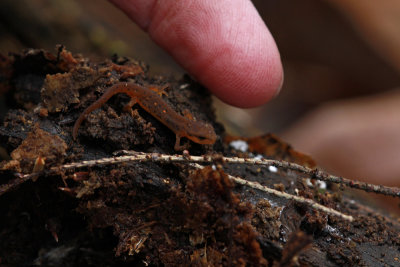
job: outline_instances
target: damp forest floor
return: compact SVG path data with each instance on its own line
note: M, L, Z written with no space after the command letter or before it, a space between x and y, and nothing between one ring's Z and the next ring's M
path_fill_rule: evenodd
M95 62L81 55L73 55L62 46L58 46L55 51L27 50L20 53L0 56L0 93L10 108L1 120L0 139L3 160L0 165L0 266L44 265L49 266L400 266L400 222L344 194L347 185L319 181L315 163L311 158L296 151L273 134L252 138L230 137L220 123L216 122L210 96L205 89L187 76L177 79L169 77L149 76L147 65L129 58L115 57ZM164 92L158 97L180 115L164 123L140 106L135 104L129 113L122 108L131 99L123 93L112 97L101 107L88 114L79 129L76 140L72 136L72 128L79 115L111 86L119 82L130 82ZM175 134L168 125L189 117L194 123L205 122L213 126L218 139L212 144L200 144L182 137L186 150L174 150ZM302 168L315 171L308 172L295 171Z

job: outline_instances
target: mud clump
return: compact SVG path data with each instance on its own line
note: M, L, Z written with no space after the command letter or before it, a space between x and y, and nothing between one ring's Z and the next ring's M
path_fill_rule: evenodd
M48 133L39 128L38 124L35 124L25 140L16 149L11 152L11 156L12 160L7 162L3 162L4 166L1 166L1 168L10 170L11 169L17 172L27 173L36 172L43 170L45 163L52 165L62 164L66 155L67 145L60 137Z

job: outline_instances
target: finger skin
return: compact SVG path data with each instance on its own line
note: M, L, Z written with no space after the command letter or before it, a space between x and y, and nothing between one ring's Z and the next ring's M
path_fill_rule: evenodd
M154 41L172 55L176 61L180 64L193 76L219 98L229 104L244 108L257 106L265 103L278 93L283 81L282 65L277 47L270 33L250 0L165 0L161 1L151 0L110 0L148 33Z

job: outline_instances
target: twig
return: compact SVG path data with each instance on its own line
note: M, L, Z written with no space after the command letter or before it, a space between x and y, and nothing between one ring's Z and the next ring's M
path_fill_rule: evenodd
M25 175L17 174L18 177L14 179L6 184L0 186L0 196L12 189L29 180L35 177L36 177L45 172L42 172L38 173L34 173Z
M225 163L247 164L273 166L302 173L314 179L336 183L343 184L349 187L375 193L396 197L400 197L400 188L377 185L330 175L318 169L313 169L293 163L278 160L268 159L241 158L235 157L220 157ZM199 156L177 155L169 155L154 153L132 152L128 151L131 155L84 161L72 163L50 168L47 172L55 172L61 169L64 170L101 165L118 164L125 162L132 162L137 161L142 162L146 161L167 162L193 162L212 163L216 159L211 156ZM37 174L37 173L20 176L24 181L28 180ZM0 196L2 193L4 185L0 189Z
M221 157L222 160L227 163L247 164L260 165L273 166L295 171L311 176L311 178L334 183L343 184L349 187L375 193L396 197L400 197L400 188L371 184L355 180L352 180L337 176L331 175L318 169L313 169L294 163L284 161L269 159L240 158L236 157ZM195 156L173 155L167 155L155 153L150 153L134 152L132 155L109 158L105 158L97 160L85 161L63 165L60 167L63 169L67 169L101 165L115 164L123 162L140 161L148 161L148 160L164 162L201 162L210 163L214 161L214 158L210 156Z
M146 161L169 162L191 162L191 166L198 168L202 168L204 167L195 162L209 163L214 162L214 158L207 156L170 155L167 155L152 153L151 154L139 152L128 156L124 156L77 162L54 167L53 167L43 172L48 174L55 173L61 170L67 170L77 168L96 166L100 165L119 164L125 162L132 162L137 161L142 162ZM308 205L313 208L342 218L349 221L353 220L353 216L346 215L335 210L319 204L310 199L308 199L298 196L293 195L263 186L258 183L245 180L239 177L232 176L228 174L228 177L237 183L257 189L276 196ZM228 163L255 164L273 166L305 172L307 168L296 164L276 160L260 159L253 159L221 157L221 159ZM34 173L25 175L21 175L10 183L7 184L0 187L0 195L1 195L16 186L43 173ZM323 175L310 169L310 173L314 176L321 176Z
M353 217L349 215L344 214L336 210L327 207L315 202L315 201L298 196L279 191L262 185L256 182L248 181L242 178L234 176L227 174L229 178L238 184L244 185L252 188L260 190L278 197L296 201L296 202L308 205L309 206L314 209L322 211L330 215L333 215L349 221L353 221ZM200 169L205 167L196 163L192 163L191 165L199 169Z

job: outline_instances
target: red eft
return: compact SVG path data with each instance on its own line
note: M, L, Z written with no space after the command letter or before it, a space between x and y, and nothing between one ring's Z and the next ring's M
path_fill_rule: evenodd
M86 108L76 121L74 125L72 134L74 139L76 139L80 125L89 113L100 107L110 99L114 94L123 93L127 95L131 98L130 102L124 107L124 111L128 111L137 103L147 112L174 132L176 136L175 150L182 150L186 147L180 144L180 139L184 137L199 144L214 144L217 137L213 127L209 124L200 121L196 121L181 115L174 110L155 92L147 88L131 82L119 82L112 86L96 101Z

